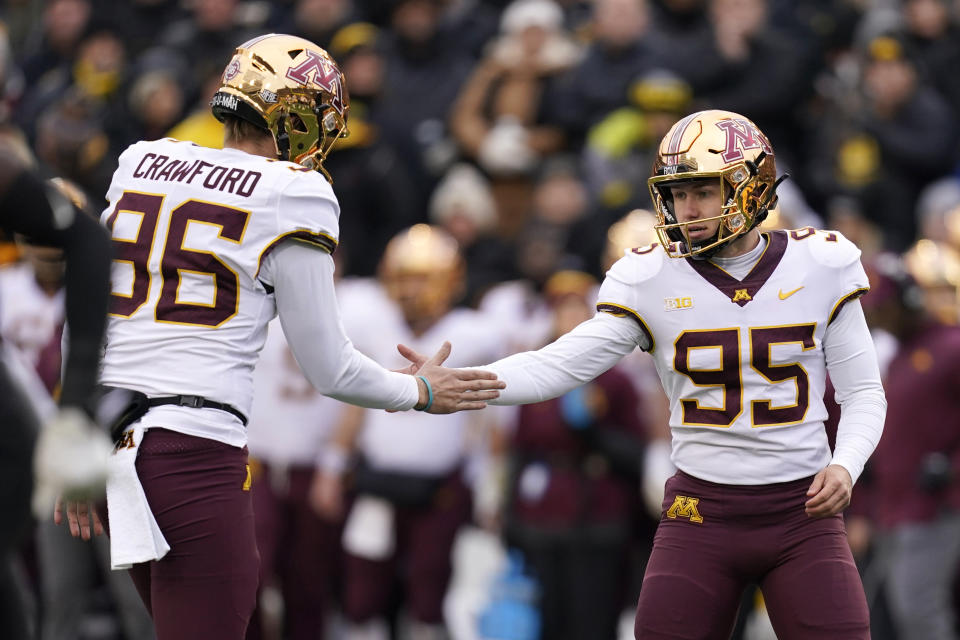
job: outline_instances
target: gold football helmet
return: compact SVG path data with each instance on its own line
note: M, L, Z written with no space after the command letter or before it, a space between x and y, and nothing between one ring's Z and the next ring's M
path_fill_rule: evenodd
M390 240L380 261L379 276L387 292L403 309L408 320L420 320L436 318L446 312L463 293L465 269L457 241L450 234L438 227L424 224L417 224L399 233Z
M948 245L921 238L902 256L906 270L919 286L923 293L923 303L929 313L941 322L952 325L960 324L960 254Z
M777 180L773 149L765 135L748 119L734 112L714 110L692 113L675 124L661 141L648 185L658 220L656 228L660 242L672 257L688 257L709 258L727 243L750 230L764 219L768 210L777 204L776 188L786 175ZM718 232L711 238L695 243L689 242L688 223L678 222L674 212L671 186L681 182L717 178L721 184L724 205L716 217L697 219L696 224L719 219Z
M223 73L220 87L210 103L213 113L221 122L227 114L244 119L270 132L274 139L278 157L322 172L330 180L323 163L337 139L348 135L347 120L349 108L349 98L344 77L335 61L325 50L305 39L284 34L269 34L249 40L238 47Z
M644 209L634 209L608 228L606 245L603 258L603 269L607 270L618 260L623 257L626 250L650 245L658 241L658 237L656 229L657 219L652 212Z

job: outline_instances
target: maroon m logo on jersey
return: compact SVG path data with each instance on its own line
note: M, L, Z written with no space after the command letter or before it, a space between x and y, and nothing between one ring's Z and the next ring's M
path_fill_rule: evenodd
M726 137L724 150L722 154L723 161L727 163L744 159L743 151L751 149L761 149L768 154L773 154L772 149L763 134L754 126L750 122L743 119L728 119L715 123L718 127L724 130Z
M309 50L303 50L307 57L304 61L287 70L286 77L302 85L308 85L313 84L319 86L333 96L332 105L339 113L343 114L342 88L338 71L332 63L316 52Z

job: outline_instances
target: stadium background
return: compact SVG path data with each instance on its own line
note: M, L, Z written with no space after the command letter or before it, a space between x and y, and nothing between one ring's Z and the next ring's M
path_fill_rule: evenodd
M372 276L389 238L419 221L442 225L456 237L467 260L467 288L460 303L476 307L490 288L507 281L524 281L537 295L556 270L580 270L602 278L609 227L632 209L651 207L645 183L657 140L681 115L703 107L735 110L752 118L774 143L779 170L791 173L770 225L839 229L862 248L866 264L887 254L912 256L916 277L953 291L951 320L956 322L960 225L960 2L945 0L515 0L301 0L297 1L185 0L7 0L0 4L0 139L53 174L69 179L85 191L93 209L99 209L119 153L133 141L169 136L219 147L222 132L206 106L235 44L270 30L303 36L330 50L346 74L351 97L350 137L341 142L327 163L342 207L340 266L346 276ZM43 586L29 547L24 553L25 581L36 594ZM101 588L91 616L109 618L117 608ZM116 626L91 624L81 637L114 637ZM874 638L895 638L878 613ZM869 566L870 544L858 538L857 557ZM17 260L16 246L6 244L4 261ZM869 523L870 506L853 509ZM955 415L946 426L960 430Z

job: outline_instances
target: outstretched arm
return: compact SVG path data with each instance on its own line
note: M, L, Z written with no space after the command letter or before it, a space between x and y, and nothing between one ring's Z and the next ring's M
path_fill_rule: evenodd
M427 400L426 385L416 377L386 370L356 349L345 333L338 308L334 286L332 257L320 248L290 239L267 256L260 278L275 288L277 307L286 338L305 376L322 393L348 403L370 408L404 410L424 406ZM488 400L495 398L503 384L487 371L449 369L432 364L418 372L430 382L434 398L430 413L447 413L460 410L483 408Z
M512 405L535 403L559 396L593 379L610 368L637 347L648 348L649 344L645 335L636 323L631 320L600 312L541 350L518 353L481 368L496 374L507 386L491 404ZM398 345L401 354L414 364L425 361L425 357L402 345Z

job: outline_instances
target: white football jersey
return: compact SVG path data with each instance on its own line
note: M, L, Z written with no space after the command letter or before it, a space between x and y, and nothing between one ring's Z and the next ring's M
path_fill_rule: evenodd
M827 369L822 344L826 329L844 303L866 292L869 283L859 260L860 251L839 233L809 229L770 232L764 253L744 279L738 280L711 262L669 257L659 244L632 250L612 267L600 289L598 310L633 318L653 345L649 350L671 404L672 458L677 467L697 477L718 483L763 484L797 479L825 466L831 458L823 423L827 415L823 400Z
M399 307L374 280L366 280L339 291L342 315L347 332L357 349L391 369L401 368L409 364L397 351L397 344L402 343L425 355L433 355L446 339L452 343L451 355L443 365L451 367L475 366L495 359L503 354L503 336L491 328L489 318L476 311L460 308L451 310L421 336L415 336L407 324ZM366 413L358 447L373 468L418 474L439 475L449 472L464 460L466 431L476 412L461 412L445 415L435 415L412 411L392 413L371 409Z
M275 465L315 466L343 411L345 405L318 392L302 373L285 338L279 319L274 319L269 325L269 331L254 372L254 384L255 392L248 431L248 446L252 456Z
M64 290L62 289L52 296L47 295L37 284L33 268L27 263L19 263L0 268L0 336L6 344L12 345L23 354L32 365L36 365L42 351L49 343L64 320Z
M267 323L277 312L270 288L257 278L266 255L283 240L293 237L333 251L337 243L339 207L331 187L321 174L292 163L273 160L232 149L212 149L170 139L133 144L120 157L101 220L112 234L115 249L110 317L102 373L102 383L142 391L149 396L192 395L231 405L249 417L253 394L252 371L265 337ZM162 406L150 410L149 423L242 447L247 437L239 420L228 412Z

